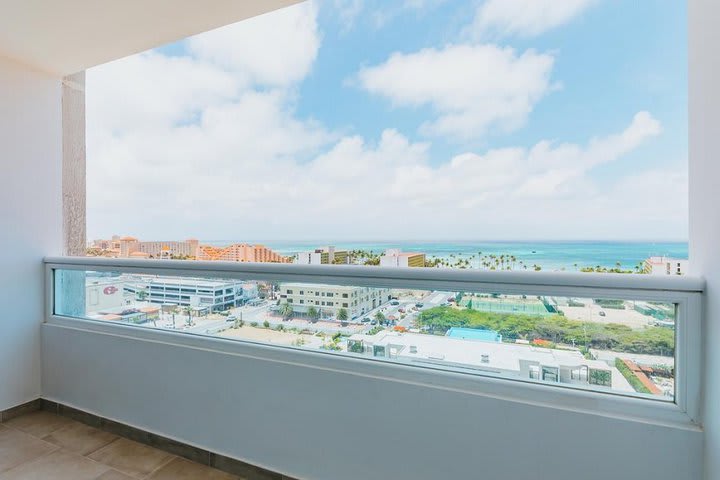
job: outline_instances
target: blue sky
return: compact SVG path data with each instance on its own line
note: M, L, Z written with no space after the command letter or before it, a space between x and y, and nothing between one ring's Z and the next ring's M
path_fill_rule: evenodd
M124 232L145 238L185 237L261 240L466 239L684 239L687 235L687 151L686 2L607 0L491 0L483 1L401 0L394 1L326 0L305 3L93 69L88 74L88 120L89 230L92 237ZM155 211L138 214L150 203ZM445 229L431 227L441 218Z

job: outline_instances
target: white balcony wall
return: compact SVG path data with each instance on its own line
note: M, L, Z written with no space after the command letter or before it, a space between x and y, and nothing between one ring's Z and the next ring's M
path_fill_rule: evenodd
M244 356L46 324L43 337L44 396L51 399L301 479L325 480L384 479L410 480L463 479L563 480L652 479L656 480L701 479L703 432L546 407L374 377Z
M44 273L42 258L50 252L62 253L61 184L62 141L61 134L61 83L59 79L0 57L0 299L2 306L0 325L0 411L39 397L41 392L40 363L40 331L44 316Z
M720 200L720 56L718 52L720 45L720 30L717 25L720 18L720 3L716 0L689 0L689 187L690 265L691 273L704 276L706 280L705 313L705 342L704 383L705 394L703 414L706 434L705 445L705 479L710 480L720 479L720 344L720 216L717 211Z

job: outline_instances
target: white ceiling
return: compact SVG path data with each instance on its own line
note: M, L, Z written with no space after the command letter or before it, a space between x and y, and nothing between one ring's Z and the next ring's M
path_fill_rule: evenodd
M0 55L54 74L67 75L103 63L123 57L295 3L302 0L0 0Z

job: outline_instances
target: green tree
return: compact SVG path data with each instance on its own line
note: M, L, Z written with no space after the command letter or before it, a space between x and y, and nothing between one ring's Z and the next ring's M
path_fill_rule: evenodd
M381 323L385 322L386 318L384 314L380 311L377 311L375 315L374 314L374 319L378 321L378 323Z
M287 302L284 302L280 304L279 311L280 315L282 316L283 320L288 320L292 317L294 312L291 304Z
M513 342L517 339L533 340L540 339L560 344L571 345L580 342L586 349L590 348L634 353L670 356L674 355L674 330L666 327L647 327L640 329L633 329L626 325L609 323L605 324L571 320L561 315L537 316L523 314L490 312L444 307L436 307L424 311L418 316L417 325L426 328L430 331L444 333L451 327L462 327L494 330L501 334L504 341Z
M187 314L188 318L186 323L189 325L193 324L192 323L192 315L193 311L192 307L188 306L182 309L183 313Z
M137 300L139 301L143 301L147 298L148 294L149 293L145 290L138 290L136 293Z
M348 313L347 309L343 308L341 308L338 312L337 316L338 320L343 321L347 321L348 319Z
M311 321L315 322L320 318L320 314L319 310L315 307L313 306L309 306L307 314Z

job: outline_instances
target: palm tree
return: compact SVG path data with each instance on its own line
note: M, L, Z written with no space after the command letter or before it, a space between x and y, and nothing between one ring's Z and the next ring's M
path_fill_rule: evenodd
M182 309L183 313L186 313L188 316L187 324L190 325L192 324L192 314L193 310L192 307L188 306Z
M312 306L310 306L307 313L308 316L314 324L320 317L320 313L316 307Z
M293 315L293 309L292 305L287 302L284 302L280 305L279 312L284 320L289 320Z

